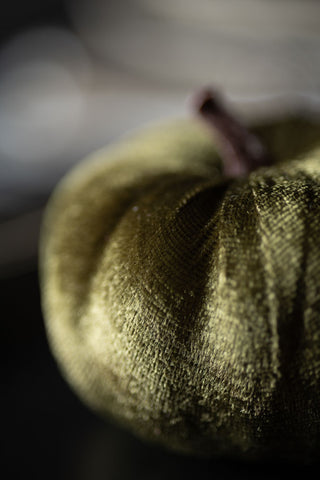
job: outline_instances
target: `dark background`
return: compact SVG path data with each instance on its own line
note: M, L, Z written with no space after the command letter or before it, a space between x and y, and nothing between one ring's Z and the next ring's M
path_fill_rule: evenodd
M0 38L1 42L6 42L11 36L27 27L46 24L44 23L63 24L68 24L69 22L65 7L65 2L62 0L48 0L45 2L41 2L41 0L31 0L27 2L23 2L22 0L13 0L5 5L1 15L1 27Z
M41 310L37 266L37 241L43 208L52 188L49 181L43 186L40 182L34 187L14 183L11 176L10 186L1 181L0 212L1 257L0 270L1 313L1 376L3 388L1 396L2 404L1 436L4 444L1 450L2 478L29 478L94 480L138 478L159 479L195 478L205 479L280 478L283 474L304 476L312 474L314 466L269 463L253 464L225 459L209 460L184 457L141 442L129 433L100 419L83 406L61 377L48 347ZM44 25L60 26L72 30L72 25L64 1L15 1L7 4L1 16L0 41L3 46L18 33L27 28Z

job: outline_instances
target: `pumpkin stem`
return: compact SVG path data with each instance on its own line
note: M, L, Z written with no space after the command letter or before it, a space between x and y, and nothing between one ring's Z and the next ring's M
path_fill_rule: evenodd
M212 132L217 135L218 147L220 147L224 168L225 175L234 178L247 175L254 170L260 167L272 164L272 160L266 149L260 140L227 111L219 97L214 91L206 90L195 96L195 105L197 112L206 122Z

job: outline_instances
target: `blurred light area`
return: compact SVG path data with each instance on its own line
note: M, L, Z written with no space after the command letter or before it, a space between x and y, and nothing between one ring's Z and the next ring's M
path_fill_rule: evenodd
M80 37L99 58L159 85L164 84L177 88L191 89L207 84L217 85L229 94L250 97L262 95L312 92L319 95L320 87L320 2L313 0L279 0L275 1L233 0L70 0L68 4L71 17Z
M275 2L269 1L245 0L163 0L135 0L153 15L161 16L168 21L177 21L189 25L195 26L212 31L213 29L224 34L239 35L249 38L259 36L259 38L292 38L319 36L319 25L320 5L318 0L279 0Z
M27 162L40 162L47 158L62 153L76 134L83 104L82 96L76 83L67 71L52 63L41 61L23 65L2 77L0 85L0 149L1 153L18 161Z
M75 139L78 133L85 105L85 99L82 91L83 85L88 82L90 73L89 62L84 50L75 36L63 29L50 27L38 29L20 34L7 44L0 53L0 154L9 159L20 162L37 163L62 154Z

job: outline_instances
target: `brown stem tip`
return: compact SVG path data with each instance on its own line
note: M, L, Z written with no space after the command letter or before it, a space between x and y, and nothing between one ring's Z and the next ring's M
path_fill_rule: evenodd
M210 129L217 137L224 166L224 172L226 176L235 178L247 175L254 170L263 166L267 166L272 164L272 160L266 149L260 140L227 111L219 97L214 91L205 90L195 96L194 105L197 112L206 123Z

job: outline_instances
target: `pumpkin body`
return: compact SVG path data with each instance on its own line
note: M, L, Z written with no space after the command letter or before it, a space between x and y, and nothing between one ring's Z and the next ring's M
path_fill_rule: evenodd
M41 246L41 277L44 313L50 343L64 375L85 402L98 412L116 420L140 436L183 452L201 455L228 455L252 457L311 458L319 453L320 441L320 150L317 146L319 129L293 122L289 127L284 124L260 130L277 159L275 166L260 169L241 179L229 180L222 175L221 161L210 136L200 123L190 121L151 130L118 146L101 151L79 166L61 182L51 200L44 221Z

